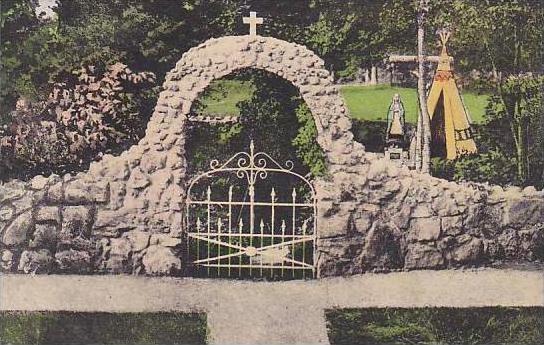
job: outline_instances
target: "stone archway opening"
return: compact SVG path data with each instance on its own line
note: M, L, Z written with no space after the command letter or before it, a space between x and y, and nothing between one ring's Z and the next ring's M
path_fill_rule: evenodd
M316 141L317 133L312 115L297 88L288 81L272 73L263 70L246 68L237 71L212 83L193 103L186 132L187 186L186 229L188 244L187 274L200 277L218 277L261 278L269 280L297 279L315 277L315 269L313 256L315 228L315 190L312 184L313 177L325 175L325 161L323 151ZM234 164L240 158L249 158L246 153L255 153L257 168L285 169L285 171L269 170L252 181L245 179L245 162L228 166L236 168L236 173L214 173L216 166L209 166L215 161L220 165L235 157ZM238 255L235 246L252 250L252 255ZM272 262L271 254L286 256L289 261L279 260ZM207 242L206 226L209 222L213 242ZM226 97L234 97L238 99L237 104L228 104ZM213 204L207 209L210 199ZM226 106L228 113L222 113ZM215 257L225 257L221 261ZM200 180L193 184L194 178Z
M247 68L235 71L229 75L215 81L202 92L192 105L186 135L186 155L188 176L207 169L210 160L226 158L237 152L248 149L250 141L279 161L291 160L294 164L294 170L304 175L321 176L326 173L325 157L322 149L317 142L317 130L309 108L297 88L288 81L272 73L263 70Z
M251 68L266 71L287 81L297 88L311 111L317 131L317 141L325 153L328 163L332 165L361 163L364 153L363 146L353 142L353 136L350 131L351 125L347 110L330 73L324 67L324 62L310 50L303 46L269 37L229 36L216 39L211 39L185 53L174 69L168 73L164 86L165 91L161 93L155 113L161 123L168 123L173 130L184 129L196 98L213 82L241 69Z

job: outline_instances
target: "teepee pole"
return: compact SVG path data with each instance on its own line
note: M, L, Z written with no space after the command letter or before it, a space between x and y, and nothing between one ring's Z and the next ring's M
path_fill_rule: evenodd
M423 147L422 142L422 118L420 108L418 103L417 122L415 141L415 149L414 166L417 171L421 171L422 165L422 151Z

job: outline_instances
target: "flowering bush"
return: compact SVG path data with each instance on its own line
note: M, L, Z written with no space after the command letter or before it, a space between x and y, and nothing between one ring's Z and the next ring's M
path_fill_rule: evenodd
M147 72L133 72L124 64L116 63L100 73L92 66L83 68L62 83L55 84L47 100L43 102L31 103L25 100L20 100L15 111L11 115L11 123L0 132L0 158L5 163L0 171L0 178L21 177L38 173L46 174L55 171L60 172L75 168L100 156L104 152L118 151L135 142L143 133L153 102L153 92L154 74Z
M92 66L80 70L77 74L78 83L71 85L60 83L55 85L48 101L47 110L50 118L54 118L59 128L66 137L70 152L75 155L104 148L108 145L119 144L128 139L134 139L145 124L140 120L138 103L135 99L135 95L141 91L143 84L150 84L154 82L154 74L147 72L134 73L126 66L120 63L116 63L108 68L102 76L97 76Z

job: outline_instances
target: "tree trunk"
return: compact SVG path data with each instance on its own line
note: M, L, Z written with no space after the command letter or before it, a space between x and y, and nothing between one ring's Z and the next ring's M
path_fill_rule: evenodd
M390 64L389 69L389 75L390 85L394 85L394 78L395 66L394 64Z
M426 173L430 172L431 155L430 146L431 137L430 122L427 105L427 100L425 88L425 82L424 75L425 71L424 60L424 26L425 16L428 10L425 0L420 0L418 12L418 30L417 34L418 54L418 96L421 115L422 132L421 134L422 138L421 167L421 172Z
M518 140L519 144L517 146L517 169L518 177L523 185L527 179L527 164L526 156L527 156L524 142L525 140L523 125L519 124L517 129L518 131Z
M520 109L521 105L520 104L521 100L519 100L515 108L516 113L517 113L515 118L519 119L517 122L517 140L515 140L516 145L517 163L517 169L518 177L523 185L526 183L529 177L529 170L528 147L528 140L527 136L528 128L528 120L523 118Z
M371 72L370 81L370 85L377 85L377 67L373 65L372 67L371 65Z

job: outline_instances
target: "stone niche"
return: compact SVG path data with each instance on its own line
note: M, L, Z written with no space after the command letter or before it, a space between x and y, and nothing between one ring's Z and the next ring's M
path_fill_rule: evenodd
M0 185L0 271L26 273L71 273L82 274L115 273L161 275L183 275L182 244L186 174L185 135L187 119L193 100L213 81L239 69L254 68L266 70L287 80L298 88L314 117L318 133L317 140L325 153L329 175L315 182L318 199L318 238L316 260L320 276L346 275L372 271L387 271L401 269L437 269L462 266L476 266L505 261L538 261L544 259L544 194L531 188L509 189L473 184L456 184L396 167L365 152L363 146L353 140L349 115L338 90L320 58L303 46L268 37L230 36L209 40L185 53L172 71L168 73L144 139L119 156L106 155L86 172L75 175L36 177L27 182L13 181Z

